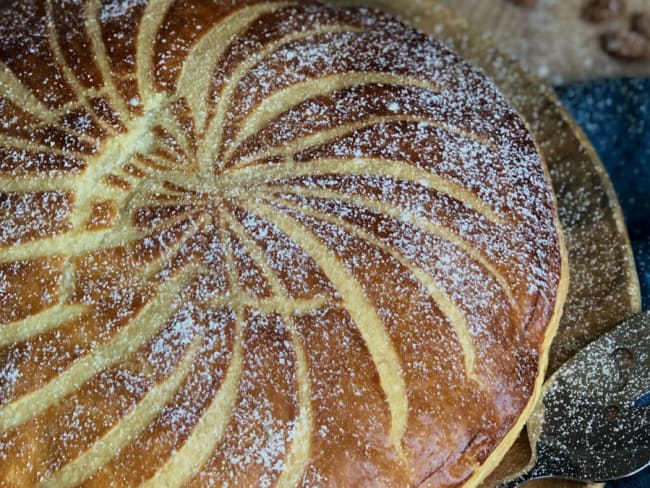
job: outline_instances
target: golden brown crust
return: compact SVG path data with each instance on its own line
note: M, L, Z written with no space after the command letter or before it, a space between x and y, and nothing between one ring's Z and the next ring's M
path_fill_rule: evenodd
M436 42L379 13L360 9L333 10L311 2L35 0L17 3L0 14L0 382L0 476L12 485L165 486L401 486L410 485L452 486L475 482L521 424L542 378L546 355L566 290L565 262L550 185L528 130L491 83Z

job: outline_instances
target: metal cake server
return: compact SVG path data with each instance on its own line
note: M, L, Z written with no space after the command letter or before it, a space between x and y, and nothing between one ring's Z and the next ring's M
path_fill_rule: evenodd
M558 478L597 482L612 480L632 475L650 464L650 313L646 312L628 320L581 351L558 370L545 385L543 396L529 422L528 430L534 454L532 462L524 472L511 480L500 484L498 488L513 488L536 479Z

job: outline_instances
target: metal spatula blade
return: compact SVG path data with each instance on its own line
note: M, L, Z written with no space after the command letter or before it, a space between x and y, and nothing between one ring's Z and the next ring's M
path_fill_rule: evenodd
M650 464L650 312L630 319L580 352L559 369L547 382L543 396L528 424L529 435L534 454L531 466L516 478L501 484L499 488L514 488L532 480L552 477L597 482L618 479L635 473Z

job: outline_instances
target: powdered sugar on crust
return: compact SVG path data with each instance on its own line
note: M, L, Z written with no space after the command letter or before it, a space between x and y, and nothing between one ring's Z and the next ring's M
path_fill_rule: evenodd
M532 392L543 338L553 312L560 276L560 249L551 190L530 134L495 86L441 44L380 13L365 9L334 10L309 1L297 4L254 1L31 1L0 13L0 291L0 474L20 486L45 481L59 487L79 484L267 486L387 485L417 484L434 473L450 485L463 482L488 457L521 414Z

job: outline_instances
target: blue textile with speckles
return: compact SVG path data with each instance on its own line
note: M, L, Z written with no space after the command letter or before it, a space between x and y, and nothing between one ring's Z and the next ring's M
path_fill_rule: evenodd
M635 253L641 284L645 309L650 308L650 79L617 79L584 83L558 88L557 92L564 103L590 138L609 172L621 202ZM650 468L638 475L609 484L607 488L650 488Z

